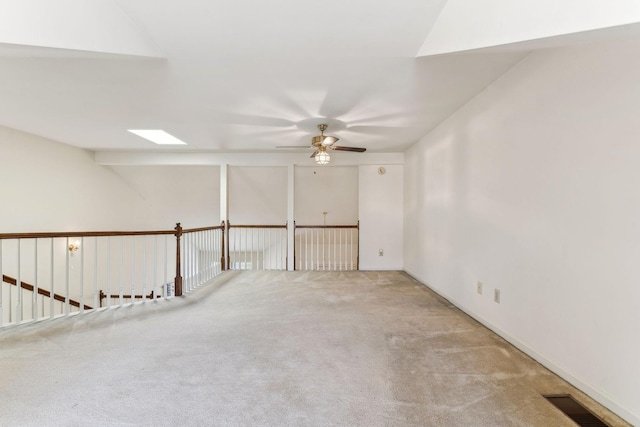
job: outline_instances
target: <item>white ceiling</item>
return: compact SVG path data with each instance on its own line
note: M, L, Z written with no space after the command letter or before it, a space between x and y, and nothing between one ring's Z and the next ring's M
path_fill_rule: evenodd
M90 150L126 150L242 152L279 151L274 147L309 145L318 123L330 123L328 132L341 138L340 145L365 147L370 152L399 152L414 143L525 56L527 47L508 49L484 49L454 54L416 57L444 7L447 0L349 0L270 0L196 0L170 1L148 0L61 0L54 2L43 0L0 1L0 124ZM126 129L163 129L189 144L181 147L160 147L129 133ZM446 31L439 25L437 38L447 40Z

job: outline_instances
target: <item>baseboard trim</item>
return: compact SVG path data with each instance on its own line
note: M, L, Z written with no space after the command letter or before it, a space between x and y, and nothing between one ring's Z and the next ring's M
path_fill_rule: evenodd
M569 370L549 359L523 342L507 333L481 316L474 312L446 294L436 289L428 284L413 272L404 268L404 272L429 289L447 300L453 305L492 331L554 373L607 408L626 421L633 425L640 426L640 415L623 407L605 393L575 375Z

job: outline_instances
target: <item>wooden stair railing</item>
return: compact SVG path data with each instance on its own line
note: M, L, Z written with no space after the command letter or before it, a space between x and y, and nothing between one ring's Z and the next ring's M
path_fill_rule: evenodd
M224 222L219 226L188 229L183 229L179 222L173 230L145 231L119 231L97 232L49 232L27 233L0 233L0 241L4 239L71 238L94 237L137 236L166 235L174 235L176 238L176 275L174 281L174 290L175 296L179 296L183 295L183 281L181 263L181 239L184 233L194 232L218 229L223 229L221 253L222 270L226 270L225 259L225 246L224 233L225 227ZM38 288L38 294L63 302L67 301L64 296L50 292L46 290ZM15 278L3 275L3 281L13 285L18 286ZM21 281L21 287L33 292L36 287L28 283ZM75 307L80 307L80 302L75 300L69 299L69 304ZM90 306L84 305L84 309L91 309Z
M294 220L294 235L297 229L317 229L321 230L332 229L340 229L338 230L346 229L357 230L357 239L355 243L356 247L356 258L355 269L359 271L359 264L360 242L360 235L359 220L355 225L297 225ZM294 266L296 266L296 240L294 236Z
M223 251L222 263L223 269L230 268L231 264L231 257L230 246L232 242L230 237L231 229L260 229L264 230L279 229L289 230L288 222L283 225L236 225L227 220L226 223L227 241L225 246L224 233L222 241ZM285 254L284 263L284 269L287 270L288 260L288 239L286 239L286 245L284 249ZM225 220L222 223L222 229L225 230ZM225 250L226 252L226 260L225 257Z
M130 300L138 299L142 299L144 298L149 299L153 299L154 297L154 292L152 291L147 295L137 294L133 295L129 294L123 294L122 297L124 299L132 299ZM107 294L102 290L100 290L99 293L100 307L102 307L102 303L103 299L108 298L120 298L120 294Z
M65 303L67 299L62 295L55 293L52 294L50 291L38 287L37 290L38 294ZM15 278L2 274L2 281L11 285L18 286L18 282ZM34 292L36 288L35 286L29 283L20 280L20 287L29 291ZM80 302L69 298L69 304L75 307L80 308L81 306ZM84 307L85 310L90 310L93 308L85 304Z

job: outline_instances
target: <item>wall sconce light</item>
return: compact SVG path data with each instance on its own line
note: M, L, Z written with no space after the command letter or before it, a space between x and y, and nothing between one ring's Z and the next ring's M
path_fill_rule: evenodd
M69 244L68 249L71 254L71 255L80 249L80 242L81 241L77 240Z

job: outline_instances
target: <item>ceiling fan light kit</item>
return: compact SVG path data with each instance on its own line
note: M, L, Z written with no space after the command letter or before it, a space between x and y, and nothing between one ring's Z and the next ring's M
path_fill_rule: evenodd
M330 156L327 152L325 147L321 147L316 153L314 157L317 164L321 165L325 165L329 163L330 161Z
M317 164L321 165L325 165L329 163L331 158L327 150L358 152L365 152L367 148L359 147L353 147L339 146L334 144L339 141L339 137L324 135L324 131L328 128L328 124L319 124L317 126L321 133L321 135L312 137L311 147L315 150L314 151L310 158L314 158ZM278 146L275 148L303 148L305 147L293 146Z
M319 124L317 128L321 131L321 135L312 137L312 146L315 150L311 157L315 159L316 163L320 165L325 165L329 163L331 158L327 151L328 149L335 150L358 152L363 152L367 150L365 148L336 146L335 143L340 139L334 136L325 136L324 131L328 128L327 124Z

